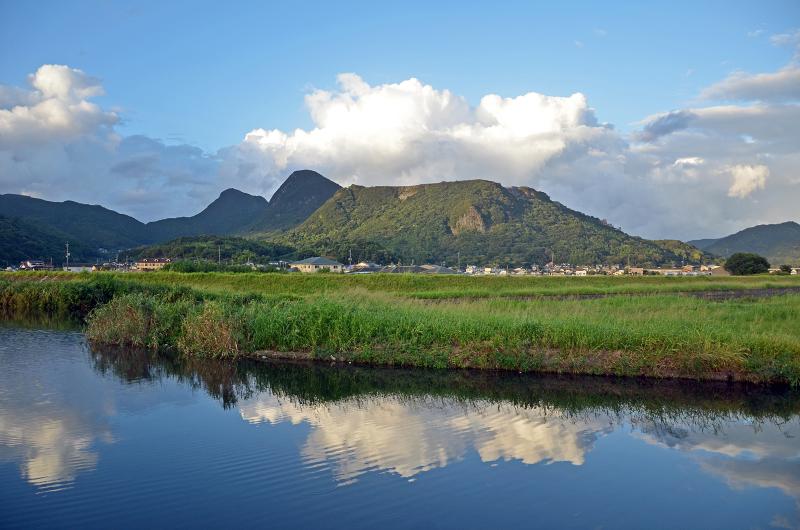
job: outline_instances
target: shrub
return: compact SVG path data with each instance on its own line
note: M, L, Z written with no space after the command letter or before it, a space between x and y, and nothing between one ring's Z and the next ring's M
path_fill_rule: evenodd
M195 356L228 357L236 356L243 352L248 350L248 342L242 315L236 311L217 302L206 302L200 311L196 311L184 318L180 337L178 341L178 349L185 354Z
M727 259L724 266L727 271L735 275L747 275L764 273L768 272L770 265L768 261L763 257L757 254L751 253L735 253Z

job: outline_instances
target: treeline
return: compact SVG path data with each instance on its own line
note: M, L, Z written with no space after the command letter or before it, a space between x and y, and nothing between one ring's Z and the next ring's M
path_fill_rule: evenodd
M133 259L168 257L178 261L192 261L223 262L228 265L251 263L266 264L272 261L294 259L296 252L294 248L288 245L274 242L235 237L207 236L197 236L195 237L183 237L164 243L133 249L128 255Z

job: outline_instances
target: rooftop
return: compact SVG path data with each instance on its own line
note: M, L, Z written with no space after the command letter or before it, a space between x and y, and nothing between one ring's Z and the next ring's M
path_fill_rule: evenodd
M340 262L323 257L310 257L308 258L290 263L291 266L300 265L314 265L331 266L335 265L340 266L344 266Z

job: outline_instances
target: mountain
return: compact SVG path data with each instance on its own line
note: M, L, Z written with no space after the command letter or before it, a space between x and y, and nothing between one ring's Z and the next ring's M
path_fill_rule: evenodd
M519 264L547 262L551 257L557 262L590 263L621 263L629 261L633 265L648 265L702 260L703 252L681 242L656 242L630 236L598 219L570 209L550 199L546 194L527 187L504 187L498 183L482 180L472 180L402 187L372 187L352 186L338 191L302 224L285 235L284 240L304 253L313 251L346 259L351 251L355 260L399 260L455 264L459 257L462 264L473 263Z
M725 257L737 252L752 252L766 257L773 266L784 264L800 265L800 224L791 221L783 223L759 225L745 229L734 234L718 239L709 239L692 241L688 243L694 244L704 251Z
M132 217L118 213L98 205L81 204L73 201L55 202L14 194L2 194L0 198L0 215L10 218L15 218L64 235L72 243L80 243L94 249L113 249L126 248L153 241L145 225Z
M204 210L194 216L164 219L145 224L133 218L96 205L83 204L72 201L54 202L13 194L0 195L0 215L16 221L13 226L14 238L7 239L8 243L28 237L32 240L45 241L45 235L58 237L61 247L67 241L76 248L85 248L87 258L105 254L101 249L113 252L190 236L252 235L283 230L299 225L341 187L315 171L303 170L291 174L268 202L264 197L251 195L232 188L226 190ZM19 252L11 247L0 252L0 259L9 260L11 255L17 256ZM49 244L44 247L24 247L32 250L50 248ZM5 229L10 234L12 229L10 225ZM29 236L21 235L27 231Z
M63 261L65 254L65 244L69 238L62 233L18 219L0 216L0 266L4 267L17 264L26 259L40 259L47 262L52 258L54 263L59 264ZM76 242L70 245L71 262L91 261L97 256L97 252L84 245Z
M341 186L314 171L308 170L294 171L271 197L268 209L254 222L248 227L247 232L269 232L291 228L299 225L339 190Z
M223 235L237 233L257 219L261 218L266 215L269 210L269 203L264 197L251 195L232 188L222 191L220 196L199 213L190 217L170 218L147 223L146 227L154 241L166 241L179 237L203 235Z

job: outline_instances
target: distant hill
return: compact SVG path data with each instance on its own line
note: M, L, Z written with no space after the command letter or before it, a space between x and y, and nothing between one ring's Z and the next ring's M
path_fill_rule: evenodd
M509 264L544 263L552 257L555 261L585 264L630 262L635 265L649 265L687 261L697 262L704 257L702 252L684 243L672 241L656 242L630 236L598 219L570 209L550 199L546 194L527 187L506 188L497 183L481 180L472 180L402 187L372 187L352 186L340 190L301 225L288 233L284 239L303 253L313 251L346 259L351 250L355 260L367 259L384 261L395 258L409 261L456 264L460 252L461 263L486 263Z
M54 264L60 265L65 257L65 244L69 238L62 233L21 220L0 216L0 266L4 267L14 265L26 259L40 259L46 261L53 259ZM94 250L75 241L70 247L71 257L71 262L79 262L92 261L98 256Z
M264 217L269 212L269 203L264 197L251 195L232 188L222 191L219 197L201 212L191 217L170 218L147 223L146 227L153 241L166 241L179 237L203 235L223 235L237 233L257 219Z
M54 202L13 194L0 195L0 215L14 220L14 240L8 239L10 245L15 240L44 241L45 234L57 234L61 247L67 241L76 248L84 249L87 257L109 255L113 258L118 250L129 249L191 236L255 235L283 230L297 226L335 193L341 186L313 171L303 170L291 174L268 202L264 197L251 195L232 188L226 190L204 210L194 216L164 219L145 224L129 216L118 213L100 206L83 204L72 201ZM0 254L0 259L10 260L7 256L25 254L26 258L34 255L9 247Z
M57 202L48 201L21 195L5 194L0 196L0 215L21 220L52 232L54 231L67 237L74 244L80 243L92 249L115 249L132 247L153 241L144 224L132 217L118 213L98 205L81 204L73 201Z
M342 187L313 170L300 170L292 173L273 195L269 202L268 208L253 222L247 228L247 232L269 232L291 228L300 224L304 221Z
M688 242L707 252L726 257L737 252L752 252L766 257L773 266L784 264L800 265L800 224L790 221L778 224L768 224L751 227L731 235L718 239L702 239Z

